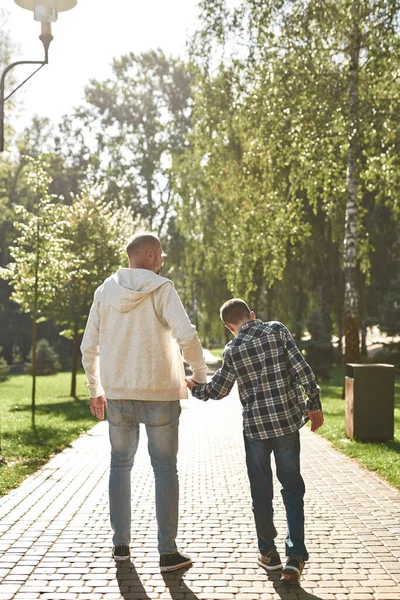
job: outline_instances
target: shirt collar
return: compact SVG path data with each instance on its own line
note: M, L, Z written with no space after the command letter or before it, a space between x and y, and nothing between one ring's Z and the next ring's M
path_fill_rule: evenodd
M261 324L263 322L259 319L254 319L256 320L250 320L243 324L240 329L239 332L240 333L248 329L253 326Z

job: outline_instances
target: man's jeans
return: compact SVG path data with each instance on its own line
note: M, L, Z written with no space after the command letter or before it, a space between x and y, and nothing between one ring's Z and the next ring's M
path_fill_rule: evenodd
M287 556L298 556L308 561L308 554L304 542L304 499L305 487L300 471L300 447L299 432L297 432L274 438L263 440L252 440L245 438L246 460L253 504L253 509L260 553L265 554L276 548L274 541L277 533L273 523L273 482L271 466L271 452L274 451L277 477L282 486L281 492L286 511L287 523L287 534L285 542Z
M176 542L178 519L179 490L177 468L178 436L178 428L181 409L179 401L165 402L130 400L107 400L107 414L111 447L111 464L109 486L110 516L111 525L114 532L113 545L128 545L131 540L131 472L139 440L139 423L145 423L148 439L148 449L155 478L156 514L158 529L158 548L160 553L174 553L177 549Z

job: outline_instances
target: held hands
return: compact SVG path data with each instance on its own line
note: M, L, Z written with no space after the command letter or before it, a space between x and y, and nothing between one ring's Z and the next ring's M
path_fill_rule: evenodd
M90 411L94 417L95 416L98 420L103 420L104 418L104 412L107 407L107 404L105 396L98 396L100 397L90 398Z
M307 411L307 414L310 420L311 424L311 431L314 432L322 426L324 422L323 412L321 411Z
M198 385L198 383L192 379L190 378L185 378L185 381L187 385L190 391L195 385Z

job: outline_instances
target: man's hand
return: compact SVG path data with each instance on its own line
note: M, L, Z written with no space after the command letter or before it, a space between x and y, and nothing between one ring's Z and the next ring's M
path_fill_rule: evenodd
M104 410L106 409L107 405L106 399L105 396L102 396L98 397L90 398L90 410L93 416L94 416L99 420L103 420L105 415L104 414Z
M307 411L307 414L310 420L311 424L311 431L314 432L320 428L323 425L324 421L323 412L321 411Z
M195 385L200 385L197 382L190 378L185 378L185 381L190 391Z

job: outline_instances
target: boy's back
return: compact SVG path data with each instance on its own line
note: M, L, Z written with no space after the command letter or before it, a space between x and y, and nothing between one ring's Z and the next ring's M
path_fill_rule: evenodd
M196 389L196 397L202 399L201 394L202 389L209 398L218 399L227 395L237 380L240 399L243 406L243 423L245 435L250 438L263 439L284 435L296 431L308 420L307 411L320 410L319 394L320 390L311 369L298 349L288 329L280 321L264 322L258 319L248 321L240 329L236 338L228 343L223 353L223 364L210 383ZM307 403L304 398L301 386L303 386L308 396Z

